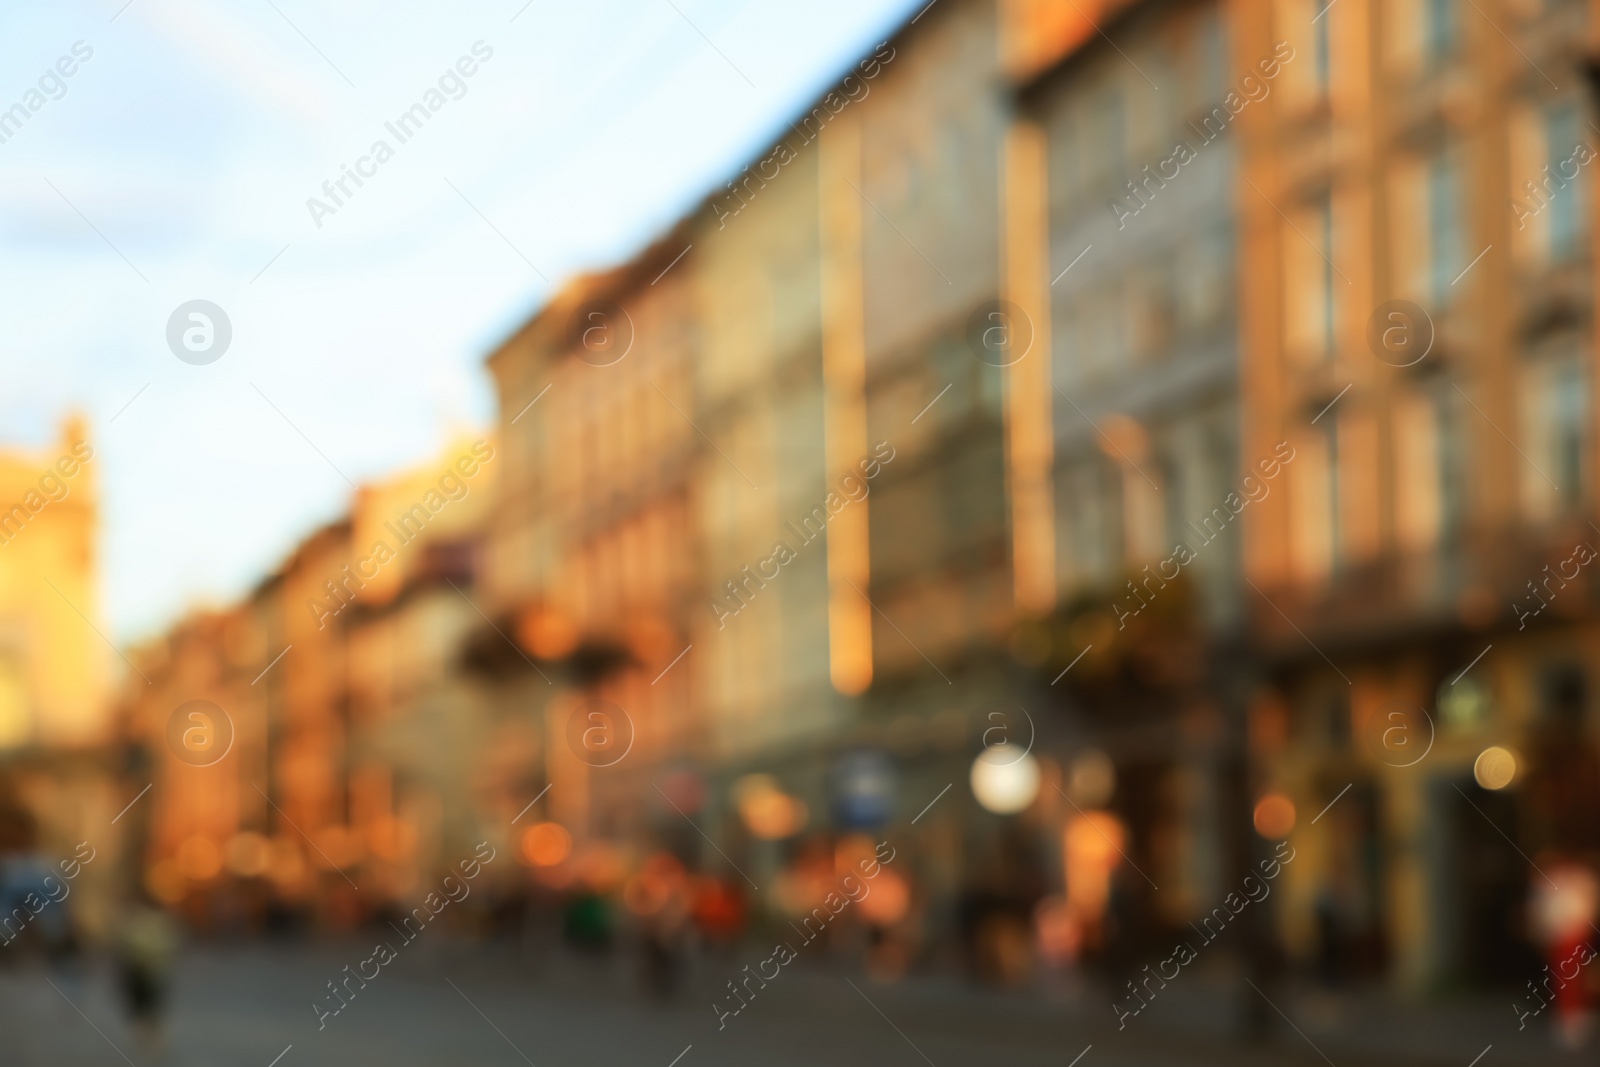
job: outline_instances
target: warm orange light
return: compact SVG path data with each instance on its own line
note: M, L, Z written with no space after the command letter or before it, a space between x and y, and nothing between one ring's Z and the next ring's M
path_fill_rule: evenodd
M667 853L657 853L649 858L634 877L628 881L623 892L624 905L634 914L642 916L653 915L661 911L675 895L683 896L686 884L684 869L674 856Z
M1499 746L1491 746L1483 751L1477 758L1474 765L1474 776L1477 783L1485 789L1493 791L1503 789L1510 785L1516 774L1517 764L1515 756L1509 749Z
M276 838L270 844L268 873L270 878L282 887L292 886L300 881L305 875L305 861L298 844L295 840L287 838Z
M1067 896L1068 906L1081 921L1090 925L1100 922L1109 899L1111 873L1122 859L1124 832L1121 822L1112 814L1102 811L1091 811L1069 820L1064 836Z
M196 835L188 838L180 846L177 853L178 868L185 877L194 881L208 881L220 872L222 865L222 855L216 844L207 837Z
M539 658L549 660L559 659L570 653L577 645L578 634L572 623L564 614L554 611L542 611L523 617L518 628L518 637L521 643Z
M563 862L571 854L572 840L567 830L558 823L543 822L528 826L521 836L521 853L526 862L535 867L553 867Z
M585 887L599 893L608 893L620 887L623 883L626 872L626 866L622 852L617 846L605 841L591 841L585 845L574 863Z
M366 832L367 843L373 854L380 859L393 862L404 859L414 849L416 841L416 830L409 824L395 817L383 817L371 824Z
M1284 839L1292 830L1296 821L1296 812L1293 803L1281 793L1270 793L1260 798L1254 808L1253 823L1258 834L1269 839Z
M782 793L765 794L753 802L745 812L747 825L755 836L767 840L780 840L791 836L805 825L808 815L806 805L797 799Z
M360 835L350 828L336 824L331 824L317 831L315 836L318 848L311 853L318 868L342 870L352 866L360 861L364 853L364 844Z
M809 814L804 803L782 791L771 776L762 774L750 774L740 779L733 788L735 802L742 820L753 835L764 840L780 840L791 836L805 826Z
M225 851L225 863L231 874L246 878L259 876L267 871L269 863L269 847L267 839L261 834L250 831L236 833L228 842Z
M860 900L857 905L863 917L869 922L883 926L891 925L900 921L908 912L910 901L910 890L906 880L892 869L882 868L876 877L869 882L869 891Z
M849 874L859 876L862 872L861 863L869 862L868 870L875 861L875 846L872 838L864 834L857 833L841 837L834 848L834 870L836 875L841 876Z

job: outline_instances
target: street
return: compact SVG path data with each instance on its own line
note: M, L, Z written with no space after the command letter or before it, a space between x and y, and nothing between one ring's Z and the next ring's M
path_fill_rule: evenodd
M713 1000L732 1005L725 983L741 972L745 957L700 959L685 991L666 1004L641 991L634 956L576 957L564 952L541 967L518 961L514 952L438 940L381 971L336 1014L320 1020L313 1003L335 1005L326 984L371 951L358 943L192 947L182 957L171 1005L164 1053L142 1047L127 1025L108 969L91 963L53 969L39 960L14 961L0 975L0 1061L18 1067L249 1065L256 1067L350 1064L448 1064L495 1065L638 1064L653 1067L748 1064L915 1065L1033 1064L1090 1067L1148 1064L1468 1064L1487 1044L1495 1046L1479 1067L1560 1060L1544 1033L1517 1033L1509 1011L1502 1020L1488 1005L1407 1027L1404 1013L1360 1023L1280 997L1275 1003L1298 1016L1294 1026L1280 1020L1264 1041L1244 1047L1218 1029L1226 1009L1214 1001L1169 999L1167 1015L1118 1030L1101 994L981 991L952 979L918 979L888 988L835 967L789 967L720 1026Z

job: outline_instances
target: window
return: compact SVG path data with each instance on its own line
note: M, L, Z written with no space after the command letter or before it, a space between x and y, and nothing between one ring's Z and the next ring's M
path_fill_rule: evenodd
M1323 261L1321 275L1322 300L1320 300L1323 337L1323 353L1326 358L1331 358L1335 345L1334 271L1332 257L1334 226L1331 193L1325 197L1320 209L1320 241Z
M1460 176L1452 153L1445 151L1436 156L1429 165L1427 176L1427 219L1429 254L1428 280L1431 298L1436 307L1445 304L1448 294L1465 263L1462 246L1462 226Z
M1069 561L1072 580L1077 586L1107 583L1118 560L1113 559L1114 547L1120 544L1121 495L1114 492L1117 480L1101 459L1091 458L1078 463L1070 472L1062 503L1069 513L1070 551L1064 554Z
M1329 56L1331 23L1342 16L1334 0L1274 0L1274 34L1293 49L1294 59L1283 64L1281 77L1273 95L1282 94L1279 103L1285 116L1301 116L1320 107L1327 100L1331 69Z
M1547 453L1560 494L1561 502L1568 509L1575 507L1581 494L1587 392L1583 374L1577 361L1568 361L1553 370L1545 401Z
M1192 507L1194 494L1191 486L1188 468L1189 462L1185 451L1173 450L1164 456L1161 463L1160 481L1164 489L1163 516L1167 543L1163 550L1168 551L1180 543L1188 543L1194 536L1187 531L1186 520Z
M1329 90L1330 76L1329 18L1318 16L1314 23L1314 40L1313 45L1315 65L1315 81L1319 96L1326 96ZM1326 16L1326 8L1321 8L1322 15Z
M1122 557L1134 565L1156 561L1165 556L1167 547L1162 544L1164 530L1163 515L1163 495L1160 487L1147 480L1148 473L1128 464L1117 464L1122 508Z
M1456 47L1459 29L1455 7L1459 0L1423 0L1423 35L1425 54L1430 65L1441 63L1453 53Z
M1457 541L1465 516L1465 445L1459 396L1449 384L1437 383L1402 400L1396 411L1395 506L1399 541L1405 551L1422 552Z
M1298 213L1298 219L1285 227L1280 238L1285 256L1285 315L1286 345L1292 353L1313 362L1332 359L1336 341L1335 269L1333 263L1334 220L1330 193L1309 208Z
M1465 202L1464 172L1457 147L1445 145L1426 155L1399 157L1391 167L1388 184L1388 235L1390 259L1402 296L1434 310L1470 292L1470 287L1454 285L1481 246L1469 248L1469 232L1463 207Z
M1127 159L1126 110L1122 94L1116 87L1110 87L1100 93L1086 124L1093 133L1085 146L1087 158L1093 159L1098 166L1092 180L1097 184L1108 185L1119 191L1127 179L1128 164Z
M1340 495L1340 436L1337 431L1337 422L1331 418L1326 425L1324 436L1325 478L1322 490L1325 495L1327 556L1329 571L1336 573L1342 549Z
M1465 481L1466 445L1459 394L1452 387L1448 391L1440 387L1431 398L1436 429L1437 453L1433 470L1438 486L1440 540L1447 544L1454 543L1459 537L1466 513Z
M1584 182L1579 178L1577 149L1581 139L1577 108L1569 102L1547 110L1544 121L1547 172L1548 218L1548 244L1551 260L1558 262L1569 260L1578 252L1582 235L1583 196Z
M1150 360L1164 355L1173 340L1177 281L1173 275L1170 260L1155 260L1143 268L1131 271L1128 280L1129 320L1129 356L1141 360Z
M1523 394L1522 419L1525 455L1528 460L1523 473L1524 500L1530 514L1537 519L1548 519L1576 509L1584 496L1586 431L1588 404L1588 386L1581 361L1575 357L1540 361L1529 368Z
M1321 584L1331 576L1339 550L1338 437L1330 415L1294 442L1297 457L1288 471L1291 512L1292 548L1295 569L1300 579L1310 584Z
M1174 276L1177 323L1180 331L1206 328L1214 324L1230 309L1230 292L1233 282L1231 258L1231 229L1220 228L1185 240L1175 252L1176 267Z
M1199 62L1201 83L1196 98L1201 101L1221 102L1228 91L1227 52L1223 26L1220 17L1213 12L1208 12L1204 18L1198 35L1200 54Z

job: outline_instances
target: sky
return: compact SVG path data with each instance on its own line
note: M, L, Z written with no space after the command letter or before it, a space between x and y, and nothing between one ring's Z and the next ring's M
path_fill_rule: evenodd
M88 607L122 643L152 636L192 607L223 604L245 593L311 530L348 509L353 486L431 459L457 431L492 424L495 400L482 360L572 274L626 260L775 139L791 115L923 4L906 0L455 0L67 0L6 0L0 7L0 115L21 104L27 117L0 142L0 447L50 448L68 411L85 415L100 495L101 604ZM210 363L184 362L168 346L169 319L194 299L219 306L232 329L227 349ZM384 127L442 85L445 104L404 144ZM322 186L362 160L380 138L394 150L335 203Z

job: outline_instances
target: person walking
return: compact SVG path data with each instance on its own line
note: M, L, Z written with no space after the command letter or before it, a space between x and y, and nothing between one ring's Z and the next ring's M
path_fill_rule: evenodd
M164 1019L177 940L174 924L165 912L142 900L130 906L120 919L116 940L116 952L120 990L137 1040L152 1057L162 1055L165 1046Z

